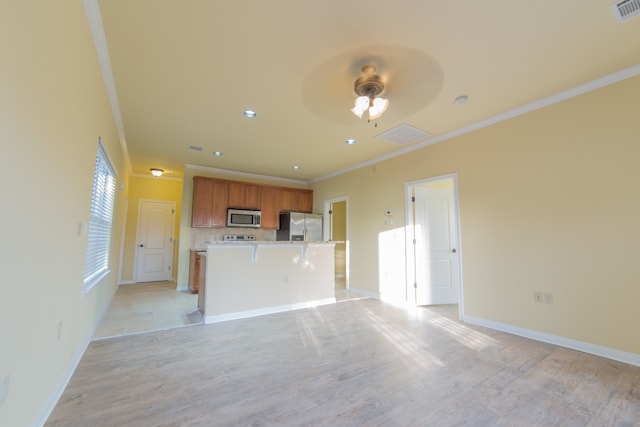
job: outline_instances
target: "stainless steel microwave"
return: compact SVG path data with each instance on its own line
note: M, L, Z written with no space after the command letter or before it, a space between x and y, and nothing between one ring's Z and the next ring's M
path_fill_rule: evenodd
M248 210L232 209L228 209L227 214L227 227L235 227L258 228L260 227L261 211L257 210Z

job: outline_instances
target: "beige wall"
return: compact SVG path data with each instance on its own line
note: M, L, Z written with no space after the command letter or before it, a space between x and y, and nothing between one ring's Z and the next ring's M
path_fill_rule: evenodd
M133 176L130 177L126 227L126 232L124 241L123 252L122 270L120 278L122 283L130 283L135 282L134 269L136 247L137 225L140 200L172 201L176 203L176 208L174 238L179 239L182 192L182 180L167 178L159 178L139 176ZM174 252L174 260L172 270L172 276L175 280L177 271L176 267L177 263L177 245L175 245Z
M521 327L633 353L640 353L637 327L640 323L640 293L637 243L640 239L640 166L640 122L636 113L640 110L640 77L636 77L540 110L398 157L314 184L316 206L325 200L343 196L349 196L351 252L351 287L380 294L382 284L379 254L388 249L378 246L379 237L391 232L402 232L405 221L404 183L456 172L458 176L460 204L464 300L467 315ZM533 289L553 293L554 304L533 303ZM384 225L384 209L394 210L394 225ZM404 278L393 283L404 287Z
M3 1L0 6L0 51L3 55L0 70L0 140L3 148L0 158L2 205L0 227L3 243L0 250L2 281L0 288L0 384L7 385L6 400L0 399L0 426L40 425L48 414L99 320L115 293L125 191L117 191L110 261L112 272L86 294L82 296L86 241L80 224L88 222L98 137L102 137L106 151L118 174L118 184L127 184L127 173L82 2L74 0L34 0L30 1Z

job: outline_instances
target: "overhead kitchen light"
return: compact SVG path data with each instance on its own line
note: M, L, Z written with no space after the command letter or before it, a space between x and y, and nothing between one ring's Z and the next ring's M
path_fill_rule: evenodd
M156 168L151 168L150 170L151 174L155 177L159 177L163 175L164 174L164 170Z
M389 100L377 96L383 92L385 87L382 79L379 75L375 74L376 68L371 65L367 65L362 68L362 75L354 82L354 91L358 96L355 101L354 106L351 110L358 118L366 117L368 121L374 120L380 117L385 112L389 105Z
M353 145L357 143L357 140L352 138L348 138L350 139L346 139L345 143L348 145Z
M243 110L243 115L248 118L254 118L258 115L257 114L255 111L251 110L245 110L244 112Z
M217 157L219 157L223 156L223 153L220 151L214 151L212 154Z

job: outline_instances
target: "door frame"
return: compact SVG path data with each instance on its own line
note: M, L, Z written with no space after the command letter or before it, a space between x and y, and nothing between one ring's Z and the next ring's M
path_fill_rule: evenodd
M453 180L453 195L454 225L457 229L457 241L456 241L458 260L457 266L459 277L459 317L462 319L464 315L464 291L462 269L462 257L461 232L460 220L458 179L457 172L408 182L405 183L406 227L405 239L406 251L406 284L407 304L416 306L416 294L414 285L416 282L416 268L417 262L415 258L415 249L413 243L415 234L414 217L412 197L412 188L421 184L431 183L448 180Z
M175 237L175 228L176 214L177 210L175 201L166 200L144 199L140 199L138 203L138 207L136 227L136 233L134 251L133 280L133 284L137 283L138 278L137 273L138 266L139 248L138 243L140 240L140 223L142 216L143 204L147 202L165 204L169 206L173 211L173 222L171 232L172 239L171 246L170 262L171 268L171 273L169 279L166 281L175 281L174 265Z
M330 212L332 203L345 202L345 233L346 237L345 246L345 283L346 289L350 289L350 252L349 243L350 239L349 204L349 197L347 196L340 197L324 200L323 213L323 240L329 241L331 237L331 216Z

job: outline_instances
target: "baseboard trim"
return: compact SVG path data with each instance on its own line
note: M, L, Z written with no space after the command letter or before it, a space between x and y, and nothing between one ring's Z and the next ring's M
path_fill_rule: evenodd
M346 289L346 292L349 293L371 298L381 300L381 295L378 293L374 293L356 288L350 287Z
M311 308L323 305L332 304L336 302L336 297L322 299L300 303L290 304L270 307L259 309L236 312L217 315L206 315L204 318L204 322L208 324L253 317L270 314L296 310L306 308Z
M33 426L44 426L46 422L55 408L59 400L62 396L77 367L90 343L93 330L84 339L84 343L79 348L74 355L50 396L49 398L42 407L34 421Z
M568 338L529 329L468 315L464 315L462 320L468 323L492 329L559 346L583 352L637 366L640 366L640 354L633 353Z

